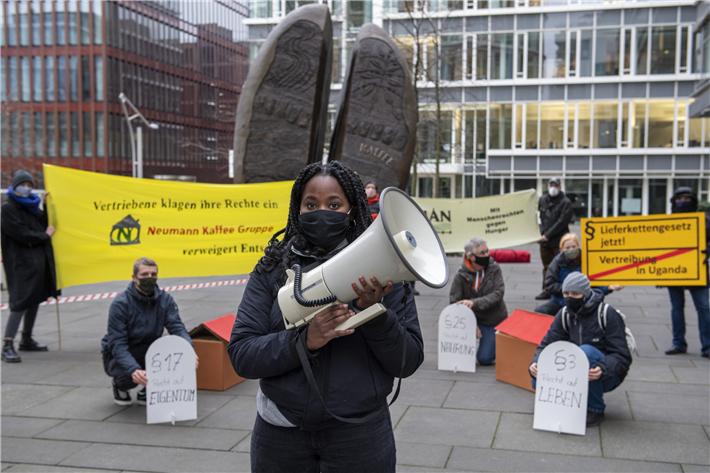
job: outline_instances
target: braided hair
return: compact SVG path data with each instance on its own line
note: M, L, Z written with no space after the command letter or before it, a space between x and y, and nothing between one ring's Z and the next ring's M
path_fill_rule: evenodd
M255 268L255 272L259 274L272 271L278 268L279 272L276 282L280 286L286 282L286 272L296 261L298 257L291 249L295 249L304 254L320 257L326 255L326 249L315 246L308 241L300 226L299 221L301 201L306 184L315 176L320 175L334 177L340 185L351 207L353 218L347 230L346 235L348 242L352 242L359 236L372 224L372 220L364 187L359 177L347 166L337 161L331 161L326 164L314 163L307 166L301 171L292 188L288 218L286 227L273 235L265 249L265 254L259 261ZM277 238L283 234L282 240Z

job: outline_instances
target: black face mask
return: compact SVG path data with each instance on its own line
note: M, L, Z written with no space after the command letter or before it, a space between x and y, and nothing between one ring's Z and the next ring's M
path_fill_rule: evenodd
M315 246L320 248L329 249L337 245L344 238L350 223L349 216L349 212L347 213L325 210L320 210L301 214L299 219L300 226L309 242Z
M584 298L564 297L565 305L571 313L576 314L582 309L585 304Z
M148 277L144 278L138 278L138 287L140 291L147 295L152 295L157 284L157 278Z
M485 268L489 267L490 260L490 256L486 256L484 257L476 255L474 255L476 264L477 264Z

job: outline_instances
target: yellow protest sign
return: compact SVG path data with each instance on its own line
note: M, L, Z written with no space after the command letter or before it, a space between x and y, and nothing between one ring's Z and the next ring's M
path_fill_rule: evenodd
M461 253L466 242L474 237L485 238L490 249L511 247L538 241L540 236L537 220L538 196L534 189L502 195L483 197L472 199L434 199L420 198L414 199L427 216L437 232L447 253Z
M704 263L705 255L701 252L706 249L705 213L684 213L682 214L582 219L582 270L589 278L593 287L613 284L632 285L701 286L706 284L707 271Z
M263 254L264 248L273 234L286 225L292 182L234 185L222 185L138 179L76 170L56 166L44 165L44 172L47 189L50 193L47 204L51 223L57 229L52 239L56 262L58 287L107 281L130 279L133 261L144 256L152 258L159 264L159 277L207 276L249 273Z

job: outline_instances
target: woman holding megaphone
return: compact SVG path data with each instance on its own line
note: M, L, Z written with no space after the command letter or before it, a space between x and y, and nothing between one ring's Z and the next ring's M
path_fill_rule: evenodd
M423 343L413 296L405 285L362 275L351 285L358 298L347 304L330 305L315 315L309 323L287 331L277 299L278 290L287 283L287 270L298 264L306 272L331 259L361 235L372 223L364 188L358 176L346 166L337 162L311 164L302 170L293 186L286 228L274 235L249 280L239 308L228 349L234 369L242 377L261 380L256 402L258 413L251 439L251 467L254 472L350 471L395 472L395 446L387 399L393 388L394 378L412 375L423 361ZM356 328L337 330L337 326L376 303L382 303L388 311Z

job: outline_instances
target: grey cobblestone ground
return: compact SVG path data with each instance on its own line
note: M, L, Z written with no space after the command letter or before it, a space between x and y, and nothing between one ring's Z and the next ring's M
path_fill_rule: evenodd
M479 367L477 374L436 371L437 316L448 301L448 289L436 291L419 285L418 309L425 342L426 361L416 374L402 383L403 392L391 410L397 443L399 471L637 471L710 472L710 363L700 356L696 314L687 296L688 354L669 357L662 352L671 345L670 306L666 290L649 287L630 287L606 299L625 313L638 342L640 355L636 356L626 381L615 391L606 395L607 420L582 437L533 431L533 393L496 381L494 367ZM200 391L198 395L198 420L172 425L146 425L144 406L119 407L112 402L109 378L104 375L99 352L110 301L95 301L61 305L63 350L58 352L55 307L43 307L39 312L36 337L50 346L50 353L21 353L24 362L14 365L2 364L2 470L10 472L119 471L175 472L192 471L248 471L250 434L256 411L257 382L248 380L224 392ZM235 311L243 292L243 285L173 293L188 329L213 318ZM503 264L508 309L534 309L541 278L540 261L536 245L526 246L534 258L531 264ZM126 282L67 288L64 295L87 294L124 289ZM164 279L162 285L233 279L229 277ZM459 264L458 258L450 258L453 275ZM8 311L2 311L3 328Z

